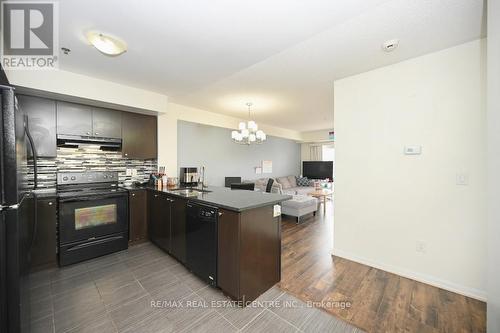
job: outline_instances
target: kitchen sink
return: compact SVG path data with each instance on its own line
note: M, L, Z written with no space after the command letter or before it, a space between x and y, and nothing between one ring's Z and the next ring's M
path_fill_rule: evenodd
M169 191L174 192L180 195L189 197L190 196L197 196L202 193L210 193L211 191L199 189L189 188L176 188Z

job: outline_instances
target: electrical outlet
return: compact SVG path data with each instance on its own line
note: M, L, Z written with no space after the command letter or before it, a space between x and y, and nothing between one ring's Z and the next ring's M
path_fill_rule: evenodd
M422 242L421 240L416 242L416 252L422 253L426 253L427 244L423 241Z

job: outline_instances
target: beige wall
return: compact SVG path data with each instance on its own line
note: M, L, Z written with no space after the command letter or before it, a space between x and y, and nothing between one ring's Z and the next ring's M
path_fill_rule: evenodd
M334 254L461 293L482 299L486 297L486 231L485 82L485 40L465 44L344 79L335 82L335 128L336 170L334 244ZM422 155L403 155L404 145L422 145ZM468 175L468 185L457 185L458 174ZM417 242L424 242L425 253L417 252Z
M500 332L500 229L500 144L500 42L500 1L488 1L488 53L487 57L488 83L488 111L487 115L488 131L488 234L488 299L487 310L488 332Z
M331 129L327 129L315 131L309 131L303 132L301 133L302 137L303 142L313 143L322 142L327 142L331 141L329 137L329 132L334 130L333 129L332 127Z
M120 84L114 82L102 80L83 75L61 70L12 70L6 72L9 82L14 85L46 93L51 93L62 96L68 96L79 99L83 102L92 101L97 101L103 104L121 106L128 110L135 111L146 110L164 113L167 109L168 99L166 95L161 94Z

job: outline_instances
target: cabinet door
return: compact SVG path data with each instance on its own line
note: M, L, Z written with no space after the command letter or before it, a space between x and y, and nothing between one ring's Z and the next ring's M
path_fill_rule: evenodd
M33 248L31 253L32 267L35 268L39 268L47 266L55 265L57 261L56 250L57 245L56 242L56 198L51 199L43 199L37 200L37 226L34 239Z
M171 201L171 251L172 255L180 261L184 263L186 262L186 232L185 228L186 224L186 207L187 201L183 199L175 197L170 197Z
M92 111L90 106L57 101L57 134L69 135L92 136Z
M99 137L114 138L121 138L122 128L122 115L121 111L109 110L111 109L95 108L95 106L92 110L93 136Z
M149 201L150 207L149 214L150 212L149 223L149 236L152 242L164 250L170 253L170 203L167 197L160 193L151 192Z
M129 241L138 241L146 239L148 234L148 225L147 221L148 217L147 211L147 195L146 190L135 190L130 192L129 199L129 207L130 213L129 222Z
M219 209L220 215L218 221L218 236L217 281L218 285L223 291L234 299L240 300L240 290L239 286L240 272L240 259L239 255L240 237L240 220L241 214L236 212Z
M38 156L43 157L56 157L57 153L56 132L56 102L53 100L43 98L21 95L17 95L19 106L28 116L29 129L34 141Z
M151 159L157 157L157 118L154 116L149 116L127 112L123 112L122 117L122 153L124 157L136 159Z

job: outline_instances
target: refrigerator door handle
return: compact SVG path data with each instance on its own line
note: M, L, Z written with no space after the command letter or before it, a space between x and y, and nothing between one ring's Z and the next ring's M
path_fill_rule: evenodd
M27 115L25 115L24 124L26 135L30 144L33 155L34 178L34 189L37 189L38 185L38 175L37 160L38 158L36 148L32 137L29 130L29 120Z

